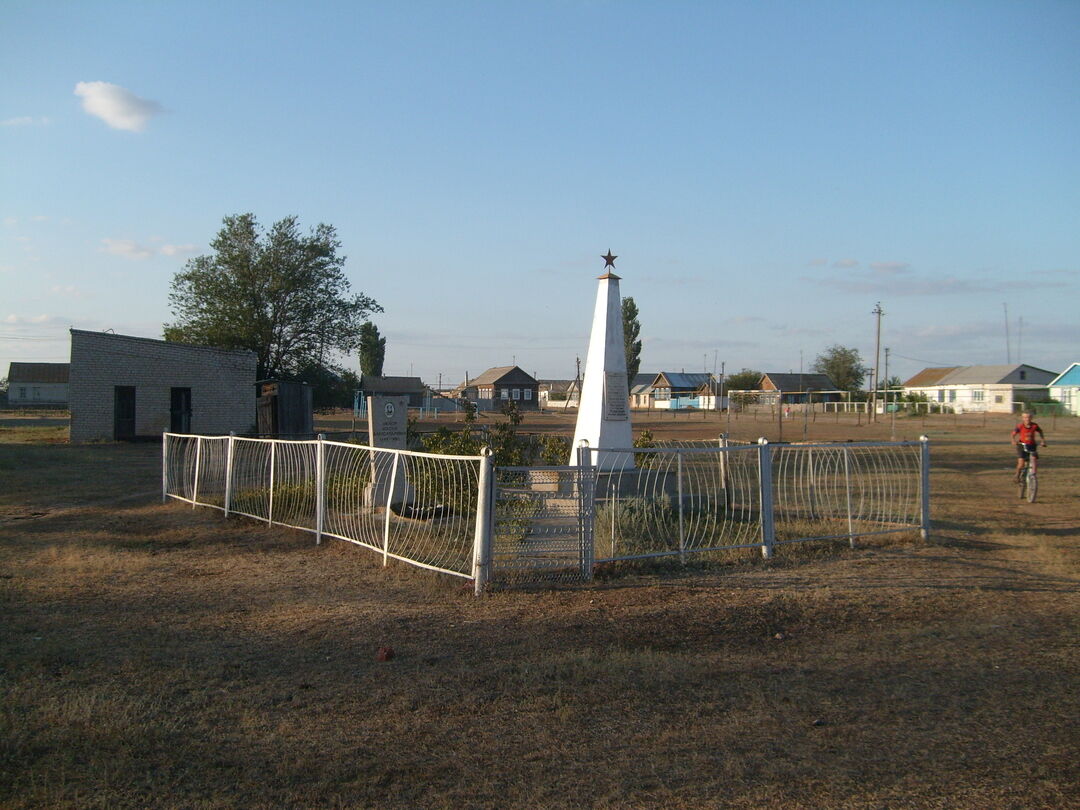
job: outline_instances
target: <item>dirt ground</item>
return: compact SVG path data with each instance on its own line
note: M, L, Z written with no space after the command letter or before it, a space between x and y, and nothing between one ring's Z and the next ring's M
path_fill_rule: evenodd
M315 547L312 536L160 500L160 454L154 445L67 446L53 427L0 429L0 807L462 807L1009 808L1076 807L1080 788L1077 678L1080 673L1080 419L1048 419L1038 503L1020 502L1010 481L1009 417L898 418L896 438L932 437L933 535L928 543L883 543L854 549L824 544L805 554L783 547L773 561L724 566L636 568L571 588L496 592L478 599L459 581L396 564L384 569L378 556L338 541ZM723 418L655 415L634 421L659 437L712 438L728 427ZM810 439L889 438L892 424L820 417L806 426ZM731 421L733 438L778 437L779 425L746 417ZM522 429L568 432L567 416L532 418ZM783 439L802 439L801 420L783 424Z

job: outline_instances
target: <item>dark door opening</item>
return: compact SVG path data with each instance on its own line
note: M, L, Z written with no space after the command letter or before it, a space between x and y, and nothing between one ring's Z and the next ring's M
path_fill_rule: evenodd
M171 391L170 408L170 433L191 433L191 387L172 387Z
M114 439L119 441L126 440L132 440L136 438L135 423L136 388L132 386L114 386Z

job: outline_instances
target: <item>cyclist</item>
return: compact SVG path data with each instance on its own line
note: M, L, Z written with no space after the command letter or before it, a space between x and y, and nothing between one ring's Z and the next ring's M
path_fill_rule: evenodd
M1030 458L1031 471L1033 475L1037 472L1038 455L1036 441L1036 434L1038 434L1041 446L1046 447L1045 437L1041 428L1033 419L1031 411L1023 411L1022 420L1012 431L1011 440L1017 451L1016 481L1019 482L1026 461Z

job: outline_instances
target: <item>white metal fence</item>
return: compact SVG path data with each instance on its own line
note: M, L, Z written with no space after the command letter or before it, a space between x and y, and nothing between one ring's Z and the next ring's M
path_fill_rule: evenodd
M172 498L314 533L318 543L325 536L348 541L380 553L385 563L391 558L474 581L479 592L483 587L489 562L490 457L440 455L384 449L322 440L294 441L166 434L163 439L163 498Z
M298 441L165 434L163 442L163 496L314 533L351 542L391 558L473 581L477 594L490 582L542 582L590 579L595 563L755 548L768 559L781 544L842 538L854 545L857 538L897 532L929 531L929 441L924 437L918 442L769 445L730 445L723 441L626 449L580 448L578 466L493 468L490 456L452 456L382 449L322 440Z

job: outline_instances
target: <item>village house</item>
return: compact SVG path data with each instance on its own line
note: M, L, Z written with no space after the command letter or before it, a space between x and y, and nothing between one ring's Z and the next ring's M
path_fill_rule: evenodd
M1045 400L1049 397L1048 387L1057 376L1052 372L1026 364L982 365L926 368L902 384L905 394L922 395L929 401L947 407L955 412L992 412L1011 413L1025 402Z
M800 404L810 402L834 402L842 400L842 392L838 391L836 385L828 375L817 373L781 373L771 372L763 375L758 384L758 389L764 393L759 398L760 404L776 404L778 397L782 404Z
M699 407L698 392L704 385L710 385L715 381L711 373L660 372L654 376L651 382L651 406L660 409L676 409L692 407Z
M516 366L493 367L472 380L468 380L455 389L455 397L469 399L481 411L496 410L506 403L513 402L522 410L539 410L539 383L535 378Z
M67 408L69 399L69 363L59 363L11 362L9 367L8 380L8 406L12 408L31 407Z
M1053 399L1062 403L1063 411L1073 415L1080 415L1080 363L1073 363L1064 371L1048 384L1049 395Z

